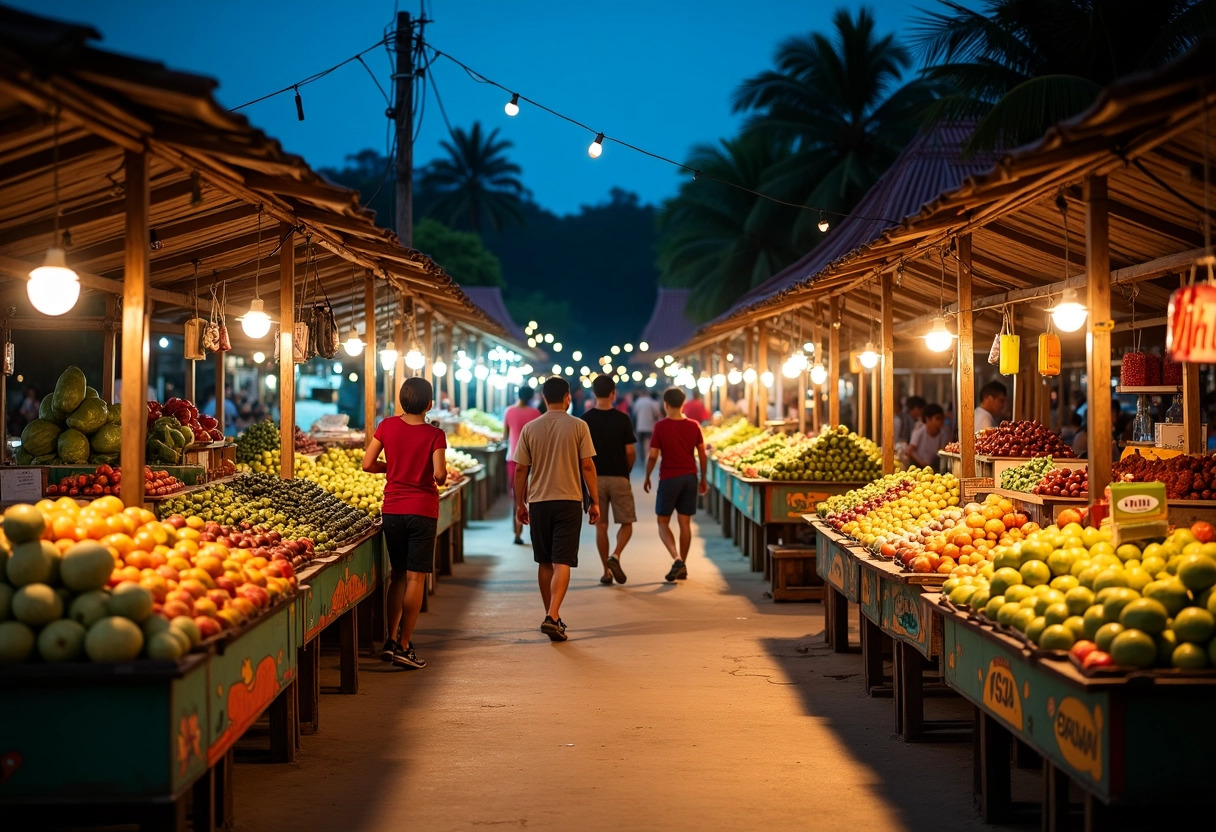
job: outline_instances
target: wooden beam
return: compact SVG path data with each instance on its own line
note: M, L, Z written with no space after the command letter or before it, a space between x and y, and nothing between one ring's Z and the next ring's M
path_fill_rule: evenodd
M1109 210L1110 215L1126 221L1132 224L1193 247L1202 246L1203 236L1198 226L1190 227L1182 226L1137 207L1111 199ZM1083 195L1081 186L1073 186L1065 190L1071 200L1080 201Z
M377 357L376 317L375 302L375 278L369 274L364 278L364 338L365 344L363 358L365 449L374 436L376 411L377 379L376 372L378 362Z
M761 427L768 418L768 387L763 383L762 374L769 371L768 362L769 333L762 322L759 326L759 336L757 366L758 379L757 384L757 425Z
M122 500L127 507L143 507L145 475L147 411L146 397L149 354L148 313L149 250L148 240L149 186L149 158L145 152L126 151L124 158L126 212L125 217L125 266L122 353L122 433L120 463L126 475L122 484Z
M881 276L882 314L882 345L881 436L883 468L884 473L889 474L894 472L895 468L894 446L895 442L893 417L895 412L893 306L893 275L889 271Z
M290 177L269 175L251 172L245 176L245 185L252 189L305 200L326 205L338 210L359 208L359 192L319 182L305 182Z
M279 376L281 467L280 474L283 479L294 478L295 382L294 344L295 308L295 235L292 225L282 223L279 229L280 236L286 238L280 250L279 267L280 310L279 357Z
M833 429L840 424L839 399L839 377L841 357L839 331L837 324L839 313L839 299L833 295L829 300L828 345L829 362L827 366L828 372L828 422Z
M956 288L958 300L958 347L957 362L958 366L957 419L962 463L961 478L971 478L975 476L975 447L974 424L975 394L974 362L975 357L973 329L971 265L972 239L970 233L957 238Z
M398 391L406 377L404 359L408 346L404 340L404 329L399 309L393 322L393 340L397 355L391 383L388 388L388 394L393 401L392 405L394 413L400 415L403 411L400 404ZM479 391L478 404L479 408L483 405Z
M1113 439L1110 377L1111 373L1110 328L1111 281L1107 181L1104 176L1089 176L1084 182L1087 279L1087 304L1089 311L1086 340L1087 356L1087 425L1089 440L1089 491L1091 504L1101 500L1111 477L1112 457L1111 444Z
M423 338L423 349L426 360L425 371L425 379L432 385L433 397L435 380L434 372L435 354L434 349L433 316L429 308L422 313L422 320L424 333Z
M165 267L163 263L176 258L177 263L189 263L196 258L190 256L189 250L174 242L222 226L256 216L256 207L241 204L216 212L193 217L178 222L156 226L158 238L174 254L167 258L159 258L151 265L158 270ZM105 260L122 250L120 240L107 240L91 246L81 247L73 250L73 261L83 264Z

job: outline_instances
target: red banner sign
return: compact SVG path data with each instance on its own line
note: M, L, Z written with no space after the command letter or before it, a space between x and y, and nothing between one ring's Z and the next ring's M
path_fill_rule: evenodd
M1180 362L1216 364L1216 287L1208 284L1198 284L1178 289L1171 294L1168 311L1168 325L1166 347L1170 357Z

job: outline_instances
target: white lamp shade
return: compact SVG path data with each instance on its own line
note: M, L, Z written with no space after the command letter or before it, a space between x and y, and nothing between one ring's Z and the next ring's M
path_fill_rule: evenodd
M66 265L65 254L63 248L53 247L48 249L43 265L30 270L27 286L27 294L31 303L37 311L49 316L63 315L74 307L79 297L80 289L79 279L76 273Z
M407 352L404 361L405 365L412 370L418 370L423 368L426 362L425 358L418 349L412 349Z
M879 357L872 342L868 342L859 357L859 363L866 369L873 369L878 365Z
M810 375L811 382L816 385L821 385L826 382L828 374L826 369L822 363L817 363L811 368Z
M756 382L758 376L757 371L753 368L748 368L743 371L742 378L745 383L752 384Z
M954 335L947 329L945 321L942 317L936 317L930 331L924 337L926 345L930 351L939 353L944 352L950 348L953 343Z
M379 356L382 369L386 372L391 371L395 366L398 354L393 341L389 341L384 349L380 351Z
M359 356L363 352L365 345L355 329L352 327L349 331L346 338L343 343L343 348L347 355L351 357Z
M1053 322L1058 329L1065 332L1073 332L1085 325L1088 314L1087 308L1075 301L1065 301L1056 306L1051 312Z
M775 381L775 374L766 370L760 374L760 380L764 387L769 388L773 388Z
M264 310L264 302L259 298L254 298L251 302L249 310L241 319L242 330L248 337L256 339L264 337L269 332L271 325L271 319Z

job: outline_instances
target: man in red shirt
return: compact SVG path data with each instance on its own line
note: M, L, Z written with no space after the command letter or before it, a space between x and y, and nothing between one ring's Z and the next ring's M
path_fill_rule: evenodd
M507 409L503 419L508 441L508 450L506 470L510 495L514 497L514 486L516 467L514 453L521 432L525 425L541 416L540 411L531 405L534 393L533 388L524 384L519 388L517 405ZM514 519L514 544L523 546L522 527L518 519Z
M678 388L672 387L663 392L663 400L666 417L655 424L647 461L644 489L648 494L651 489L651 475L657 462L662 458L656 502L656 511L661 539L674 561L664 579L670 582L687 577L686 561L691 543L691 519L696 510L697 495L706 493L708 488L706 479L707 459L700 425L684 415L685 393ZM678 549L670 525L672 512L677 513L680 536ZM699 460L700 477L698 481L694 451Z
M420 612L428 575L434 569L434 552L439 504L438 486L446 483L447 469L445 458L446 440L444 432L426 422L425 415L432 407L432 385L423 378L409 378L402 385L399 393L403 414L382 420L364 454L362 465L363 471L386 474L382 513L383 532L391 564L388 604L389 637L382 649L382 658L403 667L423 668L427 663L416 656L412 642L412 634ZM378 460L383 449L386 462Z
M682 409L683 415L694 422L699 424L708 421L711 415L700 398L696 397L687 400Z

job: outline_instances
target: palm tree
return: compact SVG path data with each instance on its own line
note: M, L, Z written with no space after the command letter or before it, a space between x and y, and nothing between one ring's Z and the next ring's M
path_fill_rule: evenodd
M452 131L450 141L440 142L448 157L434 160L426 167L420 186L437 194L427 212L453 228L462 228L480 234L485 222L497 232L508 222L523 223L521 202L527 191L518 178L522 168L505 158L504 152L513 146L510 141L498 138L498 130L494 129L483 137L481 123L475 122L468 133L459 127Z
M843 7L833 14L833 37L819 32L796 36L781 42L775 54L776 68L747 79L735 92L732 103L736 112L753 111L748 128L790 143L796 153L771 171L763 186L769 193L797 203L844 213L856 203L887 168L917 130L925 107L938 95L938 85L921 79L901 84L902 76L913 67L912 53L890 36L877 37L874 13L862 7L854 17ZM817 213L803 211L793 232L798 247L808 250L820 237L812 230L818 221Z
M684 184L677 195L665 204L657 220L660 236L658 261L663 284L693 288L689 311L698 320L707 320L730 306L738 297L785 267L798 256L788 233L796 211L719 182L715 178L758 190L775 165L787 162L792 154L789 145L758 133L746 133L740 137L713 145L696 145L685 164L705 175Z
M973 150L1018 146L1041 136L1050 126L1087 108L1105 86L1121 76L1157 67L1185 51L1203 31L1216 26L1216 0L986 0L983 10L968 9L954 0L937 0L946 11L924 12L914 25L914 39L925 65L924 78L948 85L953 90L928 109L930 119L965 118L980 120L969 147Z

